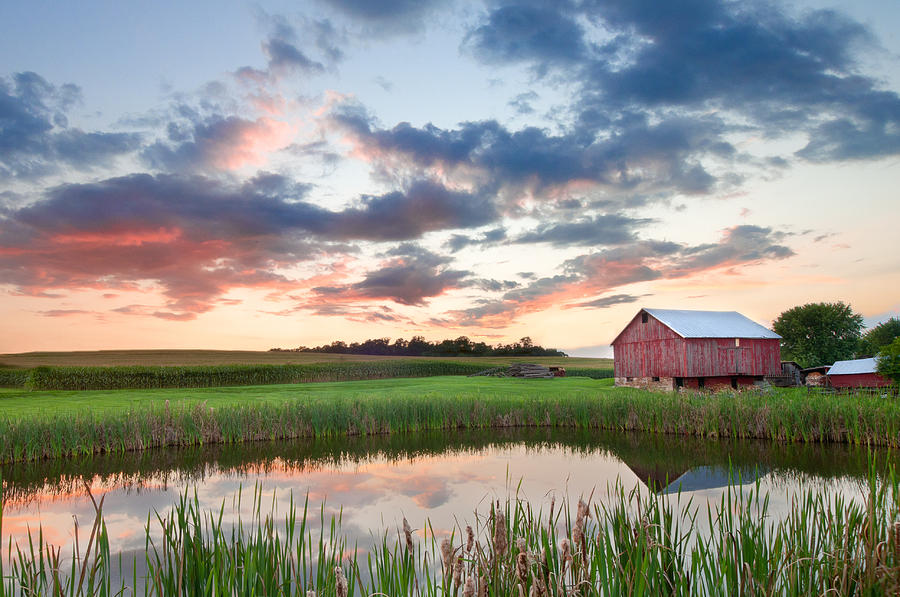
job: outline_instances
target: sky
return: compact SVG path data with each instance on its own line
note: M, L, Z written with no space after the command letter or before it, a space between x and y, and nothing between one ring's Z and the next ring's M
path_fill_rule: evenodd
M818 301L847 301L871 326L900 312L900 249L895 232L900 210L900 13L895 0L777 2L697 0L450 1L162 2L5 2L0 9L0 352L145 348L267 349L386 337L468 338L496 345L527 337L578 356L607 356L610 341L641 307L739 311L765 325L793 306Z

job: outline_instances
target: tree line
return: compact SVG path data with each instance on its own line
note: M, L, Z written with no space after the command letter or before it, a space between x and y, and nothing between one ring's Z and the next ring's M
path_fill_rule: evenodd
M542 347L534 344L531 338L527 336L514 343L492 346L482 342L474 342L466 336L434 342L430 342L421 336L415 336L409 340L399 338L391 342L391 338L378 338L357 342L347 343L343 341L334 341L330 344L313 347L302 346L289 349L273 348L269 351L282 352L304 352L363 355L456 357L461 356L555 356L564 357L568 354L556 349Z

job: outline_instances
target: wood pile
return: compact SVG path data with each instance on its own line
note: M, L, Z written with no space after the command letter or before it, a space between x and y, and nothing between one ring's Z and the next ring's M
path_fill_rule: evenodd
M470 375L470 377L479 376L510 377L525 378L553 378L554 375L549 368L538 364L517 363L507 367L496 367L477 373Z

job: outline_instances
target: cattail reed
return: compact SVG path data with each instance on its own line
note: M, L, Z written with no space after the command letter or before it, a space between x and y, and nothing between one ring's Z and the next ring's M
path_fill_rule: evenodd
M456 557L453 568L453 583L455 590L458 590L462 584L462 580L464 564L463 556L461 554Z
M465 582L463 593L463 597L475 597L475 583L472 576L468 576Z
M452 544L449 538L444 538L440 544L440 549L444 575L448 577L450 576L453 564L453 551Z
M403 521L403 530L407 551L412 554L413 551L413 547L412 530L406 518L404 516Z
M341 567L338 566L334 568L335 574L335 585L336 597L348 597L348 586L346 578Z
M465 549L466 553L471 553L474 544L475 538L474 532L471 526L467 524L465 531L467 536Z
M529 563L528 554L525 552L519 552L516 556L516 564L515 568L517 577L519 581L523 586L527 583L529 570Z
M508 548L508 538L505 515L498 505L495 511L495 522L493 538L493 542L495 557L500 558L504 557Z

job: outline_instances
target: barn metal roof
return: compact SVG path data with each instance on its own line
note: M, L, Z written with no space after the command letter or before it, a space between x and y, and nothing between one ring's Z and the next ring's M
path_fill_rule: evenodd
M644 309L644 310L684 338L752 338L781 339L779 335L739 313L734 311L710 311L655 309Z
M861 359L836 361L832 367L828 370L828 376L837 375L864 374L876 372L876 358L865 358Z

